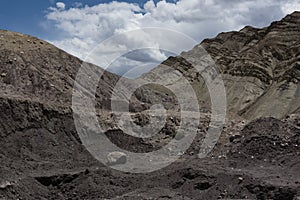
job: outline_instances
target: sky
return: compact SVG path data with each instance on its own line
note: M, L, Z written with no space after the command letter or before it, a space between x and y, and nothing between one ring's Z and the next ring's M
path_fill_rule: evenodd
M215 37L218 33L227 31L238 30L247 25L258 27L268 26L273 21L279 20L288 14L300 9L300 0L184 0L121 0L117 1L103 0L87 0L83 1L77 0L1 0L0 5L0 29L4 29L32 35L47 41L72 54L84 60L91 50L98 44L116 34L141 28L153 27L170 29L184 34L192 38L199 43L204 39ZM105 54L109 57L110 52L119 48L138 49L140 44L144 43L155 46L157 50L148 50L148 52L136 53L130 56L124 56L114 63L110 70L115 73L122 74L136 65L147 65L147 63L154 63L153 66L167 58L169 54L159 49L160 45L160 39L165 41L165 37L152 39L146 31L136 38L129 37L122 41L122 45L118 44L112 44ZM92 62L100 66L104 60L95 58ZM139 70L141 73L152 68L148 67L144 70ZM185 50L183 44L178 43L178 46L183 45L181 50Z
M56 7L56 2L63 2L66 6L66 8L78 7L79 4L85 5L92 6L111 2L111 0L88 0L84 1L76 0L65 0L61 1L51 0L14 0L1 0L0 5L0 29L10 30L36 36L43 39L55 38L55 31L52 31L51 26L49 29L45 28L46 24L47 24L46 15L49 11L49 7ZM134 3L142 6L148 0L127 0L125 1L117 0L117 2L123 2ZM155 0L156 3L159 0Z

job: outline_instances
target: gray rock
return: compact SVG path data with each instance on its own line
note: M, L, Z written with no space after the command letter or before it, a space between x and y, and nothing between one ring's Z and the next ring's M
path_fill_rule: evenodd
M114 165L125 164L127 161L127 155L125 153L121 152L112 152L108 154L107 157L107 164L110 165Z

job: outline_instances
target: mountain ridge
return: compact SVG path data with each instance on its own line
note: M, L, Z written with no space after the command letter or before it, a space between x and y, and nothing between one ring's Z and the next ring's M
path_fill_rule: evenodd
M194 85L194 89L197 93L200 100L204 102L209 102L210 98L204 80L198 77L197 73L184 58L192 58L195 60L203 53L202 49L203 47L216 63L221 73L225 86L227 97L228 108L229 112L237 113L249 120L267 116L272 116L281 118L287 115L298 111L300 107L300 89L299 85L300 77L299 55L300 39L299 34L300 28L300 11L287 16L280 21L274 22L268 27L262 28L255 28L247 26L240 31L236 31L225 33L221 33L214 38L204 40L190 51L184 52L179 57L171 57L161 64L170 66L179 71L192 82L195 81ZM151 73L160 74L164 74L163 70L158 67L148 73L151 77ZM275 105L280 105L276 111L272 111Z

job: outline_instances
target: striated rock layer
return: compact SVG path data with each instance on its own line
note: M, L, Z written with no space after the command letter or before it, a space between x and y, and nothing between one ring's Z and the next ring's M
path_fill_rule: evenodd
M180 57L171 57L163 63L180 71L184 76L190 80L201 102L209 102L210 98L205 83L200 74L196 72L191 63L187 62L187 58L201 65L201 59L204 48L215 62L221 74L224 81L227 97L227 107L229 112L237 113L249 120L265 116L283 117L289 113L300 113L300 33L300 12L296 12L279 21L273 23L268 27L260 29L248 26L237 32L220 33L216 38L211 39L207 39L190 51L182 53ZM164 74L164 67L158 67L144 76L151 76L152 73L160 74Z

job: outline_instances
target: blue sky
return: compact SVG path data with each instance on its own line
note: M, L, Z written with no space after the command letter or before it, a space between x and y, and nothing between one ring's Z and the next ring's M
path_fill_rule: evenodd
M116 1L102 0L1 0L0 5L0 29L5 29L35 36L47 41L75 56L84 59L96 45L116 34L149 27L165 28L179 32L194 39L198 43L207 38L215 37L218 33L235 30L239 30L247 25L258 27L268 26L272 22L280 19L296 10L300 10L300 0L190 0L120 0ZM136 37L130 37L122 39L122 45L118 44L112 44L101 54L107 57L119 48L126 49L138 49L139 45L156 47L158 49L147 52L137 53L119 60L111 71L120 74L124 73L129 69L137 65L145 65L145 63L159 63L166 59L168 55L164 52L160 50L160 42L158 42L166 39L158 37L154 38L146 32L144 32ZM104 60L96 56L89 61L101 66ZM174 43L184 51L185 44L169 39L170 46ZM143 63L139 62L143 59Z
M28 34L42 38L55 38L51 35L56 33L50 31L52 30L43 28L42 24L45 23L45 16L49 7L54 6L57 1L53 0L1 0L0 5L0 29L4 29L23 33ZM81 1L85 5L93 6L93 5L112 2L110 0L87 0L85 1ZM123 2L135 3L141 6L148 0L118 0L116 1ZM81 2L78 0L63 0L67 7L71 7L77 2ZM168 1L172 3L172 0ZM156 2L160 0L155 0Z

